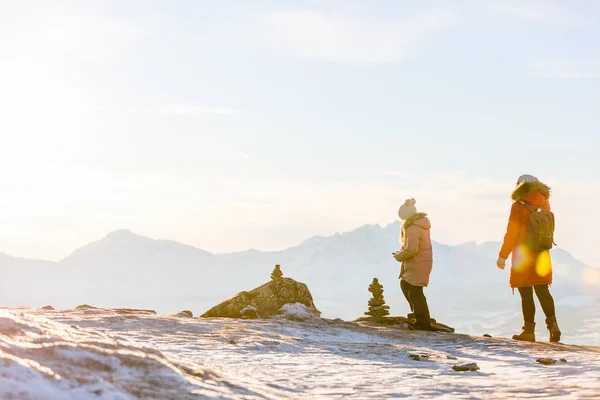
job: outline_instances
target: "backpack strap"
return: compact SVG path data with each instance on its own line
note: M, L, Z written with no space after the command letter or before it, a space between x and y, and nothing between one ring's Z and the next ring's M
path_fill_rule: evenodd
M531 206L532 205L522 200L519 200L518 202L527 208L531 213L535 213L536 212L540 209L539 207L535 208Z

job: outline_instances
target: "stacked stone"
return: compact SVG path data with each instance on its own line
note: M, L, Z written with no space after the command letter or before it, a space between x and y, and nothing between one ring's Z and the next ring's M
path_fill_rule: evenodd
M271 279L274 280L280 279L283 275L282 270L281 272L280 266L278 263L271 274Z
M369 286L369 291L374 296L368 301L369 311L363 314L376 317L383 317L389 315L389 306L385 305L385 301L383 295L383 287L379 282L377 278L374 278L372 283Z

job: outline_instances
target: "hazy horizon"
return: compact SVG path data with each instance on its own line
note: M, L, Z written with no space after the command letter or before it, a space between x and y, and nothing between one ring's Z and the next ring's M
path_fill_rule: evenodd
M374 227L384 231L392 227L400 225L401 221L395 221L387 224L382 224L376 223L357 226L347 231L338 231L323 235L315 235L309 236L298 242L286 247L271 249L249 248L235 251L215 252L203 247L184 242L176 241L168 237L154 237L143 235L130 229L124 228L112 230L89 242L73 248L62 256L56 259L34 259L13 254L9 254L0 250L0 254L4 254L15 258L36 261L46 261L58 263L64 260L80 249L98 242L109 240L115 245L119 246L123 243L113 241L116 234L122 240L126 240L128 235L159 242L164 241L177 243L184 246L188 246L217 256L228 255L250 251L255 251L264 253L279 252L284 252L303 245L304 243L316 238L322 238L327 239L334 238L338 235L347 235L358 231L366 227ZM432 237L432 241L436 244L451 247L459 247L472 244L479 246L483 246L490 243L496 244L500 247L502 241L466 241L452 244L441 242ZM560 248L577 261L581 262L588 267L600 270L600 267L587 264L567 249ZM554 251L560 247L555 247ZM598 278L594 277L594 281Z
M534 174L553 188L551 203L557 218L556 243L590 266L600 266L595 239L600 216L595 200L600 194L596 163L600 140L596 105L600 103L600 43L600 4L580 1L469 1L456 5L434 0L415 5L382 0L375 8L369 1L281 2L138 1L58 2L6 0L0 3L0 137L4 145L0 147L0 252L23 258L56 260L116 229L129 229L143 236L166 238L216 253L253 249L278 250L294 246L309 237L347 231L366 224L385 225L397 219L397 207L407 198L416 197L418 209L430 215L434 240L450 245L503 240L510 207L510 193L519 174Z

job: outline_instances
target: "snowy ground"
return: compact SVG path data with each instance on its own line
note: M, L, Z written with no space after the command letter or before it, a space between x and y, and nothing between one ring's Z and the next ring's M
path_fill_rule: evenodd
M27 399L72 399L89 398L76 393L92 394L101 389L103 399L125 399L143 397L134 390L136 385L147 387L146 395L155 390L154 398L169 399L196 398L191 394L195 389L200 396L235 398L384 398L417 396L421 398L445 397L458 398L600 398L600 348L541 343L527 344L507 340L438 333L422 333L387 327L383 328L360 326L354 323L310 317L253 320L204 319L118 313L112 310L81 310L43 311L14 309L0 318L0 353L4 358L0 372L0 389L34 394L39 389L40 396L11 397ZM452 366L461 362L476 362L481 369L476 372L453 372ZM548 367L535 363L540 356L567 360ZM411 359L410 354L426 355L422 362ZM47 388L62 396L42 396ZM45 346L58 349L49 352Z
M125 340L120 340L99 330L82 329L74 325L63 324L16 310L0 310L0 398L17 400L67 400L98 399L102 400L153 399L239 398L250 399L274 397L269 392L225 378L200 364L167 355L146 344L138 344Z

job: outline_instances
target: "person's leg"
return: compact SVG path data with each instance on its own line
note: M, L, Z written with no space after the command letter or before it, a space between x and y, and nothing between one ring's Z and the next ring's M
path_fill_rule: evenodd
M522 288L518 288L519 292L521 296L522 310L524 321L526 323L535 323L535 305L533 295L533 287L524 287Z
M517 340L530 341L535 341L535 305L533 297L533 288L531 287L518 288L521 297L523 318L524 320L524 325L521 333L517 335L513 335L513 339Z
M407 282L405 280L401 280L400 283L401 289L408 303L412 314L414 313L414 307L413 303L411 299L411 295L410 294L412 285L411 285ZM410 313L409 316L410 318Z
M560 341L561 333L557 323L556 316L555 306L553 298L549 290L549 285L539 285L534 287L535 291L540 303L543 310L546 316L546 324L548 329L550 333L550 342L556 342Z
M431 323L430 314L426 298L423 291L423 287L411 285L410 294L411 299L413 303L414 309L414 314L416 321L416 326L420 329L427 329L431 328Z
M548 285L539 285L534 287L535 293L546 316L547 317L555 317L555 306L553 298L550 293Z

